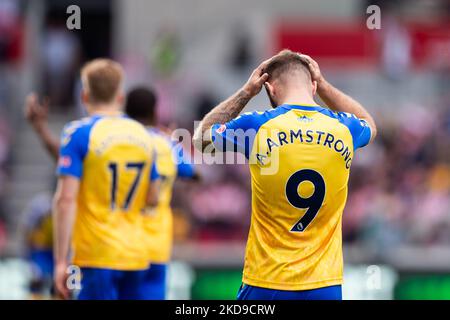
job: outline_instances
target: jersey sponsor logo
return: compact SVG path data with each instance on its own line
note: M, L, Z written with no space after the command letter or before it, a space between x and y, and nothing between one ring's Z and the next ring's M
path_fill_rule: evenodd
M308 117L304 115L302 116L297 119L301 122L305 123L309 123L313 121L313 119Z
M63 168L67 168L71 166L72 161L70 156L62 156L59 158L58 165Z
M224 132L225 132L226 128L227 128L225 124L222 124L217 130L216 128L216 133L220 134Z

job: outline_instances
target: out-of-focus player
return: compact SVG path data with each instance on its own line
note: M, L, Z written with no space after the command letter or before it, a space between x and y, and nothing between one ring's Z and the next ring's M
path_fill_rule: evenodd
M43 299L49 297L52 291L53 275L53 232L51 214L52 197L49 192L40 193L33 197L27 206L24 213L25 220L23 226L25 231L28 255L32 268L32 277L30 285L31 297L34 299Z
M157 177L154 160L154 144L146 129L139 123L123 115L121 111L124 98L122 86L123 72L119 63L106 59L97 59L87 64L82 70L81 75L83 87L82 98L90 117L66 124L62 135L57 169L58 177L57 189L54 198L54 225L55 285L58 292L65 298L69 298L69 291L66 285L70 248L72 241L72 263L80 267L82 272L81 289L78 299L146 299L141 287L148 266L147 247L143 241L144 235L142 212L148 203L156 205L157 197L154 183L149 183Z
M242 285L237 299L342 299L341 286L343 278L343 266L341 221L346 200L350 165L357 149L366 146L376 135L376 126L371 116L360 104L331 85L324 79L316 62L309 57L285 50L263 63L254 71L246 84L235 94L220 104L205 116L194 137L194 143L198 149L205 151L235 151L243 153L249 158L252 181L252 212L251 225L248 239ZM237 116L250 100L259 93L264 84L274 109L268 111L247 113ZM318 106L314 99L316 92L331 110Z
M143 288L146 291L148 299L161 300L165 299L166 293L166 281L167 265L171 258L173 235L173 219L171 207L171 202L173 186L176 178L198 179L198 175L194 168L184 156L182 147L171 141L169 135L156 128L156 95L148 88L141 87L134 89L128 93L125 107L125 111L127 115L145 125L153 139L156 151L156 162L157 170L160 176L160 180L158 200L158 205L153 209L146 213L144 220L144 225L147 236L146 240L149 252L149 257L151 265L145 277Z
M171 259L173 232L171 203L173 183L177 177L197 180L199 175L183 154L183 150L180 145L174 144L166 134L157 128L156 113L156 106L157 100L156 95L150 88L138 87L128 93L125 106L125 111L128 116L146 126L153 139L156 155L156 165L161 182L159 186L158 205L144 215L144 226L146 233L145 241L146 241L151 265L144 278L141 288L146 294L146 299L165 300L167 280L167 264ZM58 155L59 143L48 128L47 116L48 108L48 100L41 105L35 95L30 95L27 99L26 104L25 115L32 125L43 144L56 161Z

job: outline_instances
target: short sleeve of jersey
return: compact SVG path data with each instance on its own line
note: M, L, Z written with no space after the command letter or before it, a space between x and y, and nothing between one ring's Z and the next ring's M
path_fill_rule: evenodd
M152 182L160 178L159 172L158 172L156 164L156 156L155 154L154 158L150 171L150 181L152 181Z
M194 166L193 166L185 155L184 151L181 145L179 144L173 144L173 151L177 167L177 176L183 178L192 178L194 175L195 169L194 171Z
M57 168L57 175L61 176L68 175L73 176L77 178L81 178L83 169L83 161L88 149L88 143L89 135L84 133L85 129L79 122L73 122L65 126L62 133L60 147L59 158Z
M349 129L353 138L354 150L356 150L365 146L368 144L371 138L371 131L370 127L366 121L358 118L354 115L349 113L341 112L338 115L340 122L347 126Z
M258 113L254 112L250 113L245 113L230 121L224 124L216 124L211 127L211 140L216 150L223 152L229 151L242 153L248 158L251 151L251 148L259 126L257 118Z

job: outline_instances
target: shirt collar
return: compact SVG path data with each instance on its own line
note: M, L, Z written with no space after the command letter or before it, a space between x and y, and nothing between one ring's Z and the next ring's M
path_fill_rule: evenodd
M321 106L317 105L304 105L288 104L284 104L280 106L285 108L292 109L298 109L308 111L318 111L323 109Z

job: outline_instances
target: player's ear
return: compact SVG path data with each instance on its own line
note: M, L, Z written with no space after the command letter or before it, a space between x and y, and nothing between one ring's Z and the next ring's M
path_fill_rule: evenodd
M314 96L316 94L317 90L317 81L313 80L315 81L312 81L312 95Z
M273 108L275 108L277 107L277 103L275 102L276 92L274 86L268 82L265 82L264 85L267 94L271 105L272 105Z
M89 96L85 89L82 89L81 94L81 100L85 106L86 105L89 103Z
M267 91L271 96L275 96L275 90L273 85L269 82L265 82L264 85Z
M124 105L125 101L125 94L122 90L118 93L117 98L117 100L118 104L123 105Z

